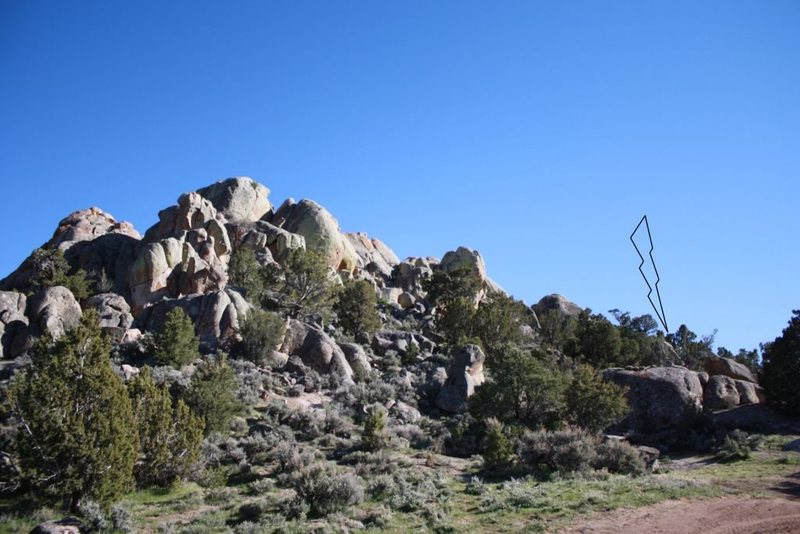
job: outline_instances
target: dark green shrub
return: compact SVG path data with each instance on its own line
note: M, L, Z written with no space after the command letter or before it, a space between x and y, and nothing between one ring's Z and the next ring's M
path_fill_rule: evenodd
M381 327L381 322L377 310L377 301L375 289L370 283L364 280L356 280L347 282L342 290L338 294L333 308L344 331L352 335L371 335Z
M376 404L370 407L366 416L362 433L362 444L368 450L376 450L385 446L388 438L386 431L386 425L387 413L385 409L382 405Z
M155 359L159 364L180 367L194 361L199 353L199 339L195 334L195 330L192 321L180 307L175 307L166 314L165 321L154 337L155 351Z
M227 357L223 353L215 357L208 357L199 364L197 370L192 378L191 385L185 395L185 400L192 412L203 418L205 426L204 431L206 435L216 432L228 430L232 420L242 409L242 405L237 398L238 383L235 374L227 361Z
M275 303L291 317L296 318L306 317L315 314L325 316L330 312L336 293L336 278L322 255L314 251L307 251L300 249L291 249L287 253L281 265L280 271L276 276L277 281L274 296Z
M627 413L629 408L625 393L625 389L613 383L604 381L598 372L591 365L580 364L574 372L570 386L566 389L566 406L568 419L571 423L596 433L621 420Z
M187 407L183 400L179 400L173 405L172 398L166 386L156 386L148 367L144 368L128 387L139 436L141 457L135 468L135 473L138 483L144 486L153 485L165 487L180 479L187 477L193 467L198 461L203 435L204 422Z
M492 469L506 466L510 463L514 452L512 444L504 432L503 425L497 419L489 418L485 422L487 428L486 437L486 441L483 453L484 464L488 469Z
M228 267L228 283L229 285L240 289L247 300L256 305L260 304L262 300L268 280L267 271L258 264L254 251L248 248L238 248L231 256Z
M242 340L240 346L240 356L260 366L265 366L269 363L271 354L282 342L285 330L285 324L282 318L275 313L254 308L250 312L242 324L241 331Z

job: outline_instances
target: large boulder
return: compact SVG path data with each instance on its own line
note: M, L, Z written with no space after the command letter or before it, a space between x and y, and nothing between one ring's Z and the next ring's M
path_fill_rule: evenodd
M498 292L504 292L501 287L487 276L485 262L478 251L465 247L459 247L454 251L448 251L441 260L440 268L446 272L451 272L459 270L467 270L473 273L491 289Z
M30 321L33 335L50 334L55 340L68 330L78 325L82 316L82 309L68 288L61 286L54 286L42 290L35 294L28 300L26 314Z
M24 294L15 292L5 291L0 291L0 359L10 356L13 343L16 336L23 332L28 323L28 319L25 315L27 304L27 299Z
M721 375L715 375L710 377L708 382L705 387L704 396L704 408L709 411L732 408L740 404L740 394L735 380L729 377Z
M765 399L762 387L749 381L739 380L734 380L739 396L739 405L763 403Z
M568 316L578 316L583 309L560 294L552 294L546 296L539 300L539 302L533 306L535 312L539 318L551 310L556 310L563 315Z
M395 265L391 275L392 283L395 287L390 289L396 291L398 298L404 291L418 300L424 299L426 293L423 287L424 281L432 275L434 267L438 266L439 262L433 258L410 257ZM389 302L398 302L396 298Z
M216 183L204 188L197 190L200 195L211 202L219 213L223 215L230 223L251 223L259 220L271 210L272 206L268 198L269 190L261 184L248 177L234 177Z
M354 343L340 343L339 346L343 352L347 361L354 372L354 376L356 379L366 377L371 373L371 365L364 349L361 345Z
M130 307L123 297L114 293L103 293L90 297L86 302L86 306L96 310L100 321L100 326L104 328L119 328L127 330L133 325L133 317L130 312Z
M84 525L76 518L71 517L59 520L43 522L30 531L30 534L81 534L84 530Z
M358 264L358 255L349 241L341 232L337 220L324 208L312 200L304 199L297 203L288 198L271 218L269 222L292 233L301 235L305 238L306 248L320 253L326 260L329 266L335 270L353 272Z
M168 312L175 307L180 307L194 322L196 332L202 343L211 348L228 344L238 339L242 320L247 316L251 307L239 293L230 289L212 291L205 294L194 294L175 299L160 301L145 309L137 319L144 329L150 331L157 331L163 326Z
M729 377L733 379L757 383L757 379L750 369L744 365L732 359L723 357L713 356L708 356L704 362L705 368L710 376L719 375Z
M451 413L461 413L467 410L467 401L474 393L474 388L484 383L483 365L485 358L483 351L476 345L467 345L455 355L449 371L447 372L448 380L436 396L435 404L440 410Z
M639 370L611 369L604 370L604 378L628 389L627 395L631 410L624 423L635 431L643 433L688 427L697 421L703 410L703 387L698 374L681 366L648 368Z
M287 323L284 339L281 346L278 350L286 354L299 357L305 365L321 373L333 373L337 374L347 381L352 381L353 371L343 351L330 336L325 333L321 328L290 318Z

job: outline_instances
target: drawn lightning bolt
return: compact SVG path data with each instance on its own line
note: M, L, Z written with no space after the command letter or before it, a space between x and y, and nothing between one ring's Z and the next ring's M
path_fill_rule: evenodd
M632 233L630 239L635 249L641 260L639 267L639 271L648 287L649 291L647 297L650 303L664 328L667 333L669 331L658 286L660 278L653 256L654 247L648 220L646 215L644 215ZM641 227L643 223L647 231L647 234L650 245L649 255L650 261L656 276L655 287L651 286L645 273L642 268L645 263L645 259L642 254L635 241L634 237ZM658 302L658 306L652 301L652 295L654 288L656 293Z

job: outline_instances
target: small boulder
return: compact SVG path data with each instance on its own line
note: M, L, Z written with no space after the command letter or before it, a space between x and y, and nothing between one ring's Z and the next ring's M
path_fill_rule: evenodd
M340 343L339 346L345 355L347 361L350 365L356 378L368 376L371 371L371 366L364 349L362 346L355 343Z
M81 534L83 527L83 525L77 518L71 517L56 521L48 521L40 524L31 530L30 534Z
M24 294L10 291L0 291L0 360L11 355L11 348L14 342L14 338L22 332L28 324L28 320L25 314L27 303L27 299Z
M579 306L570 301L565 297L559 294L551 294L540 299L538 303L533 306L535 312L539 318L551 310L556 310L566 316L578 316L583 309Z
M352 381L353 372L342 350L331 337L318 327L293 319L288 319L284 340L279 351L292 356L299 356L304 364L322 373L336 373L347 381Z

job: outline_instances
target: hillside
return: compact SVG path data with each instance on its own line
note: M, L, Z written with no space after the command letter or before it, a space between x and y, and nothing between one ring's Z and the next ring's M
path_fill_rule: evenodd
M480 252L462 246L441 256L399 259L387 244L364 233L344 233L332 213L310 199L272 204L267 187L249 178L231 178L180 196L144 234L95 206L64 217L52 237L0 282L0 384L4 401L0 450L1 532L56 531L51 521L71 516L64 527L90 531L183 532L516 531L623 527L606 518L596 527L568 526L575 517L630 506L644 506L670 499L766 497L772 499L796 498L798 421L768 409L757 366L747 354L713 353L710 341L700 339L685 326L670 334L659 331L653 318L613 310L617 324L554 293L531 305L515 299L490 277ZM800 528L800 511L780 500L781 528ZM693 455L702 455L703 465L685 466Z

